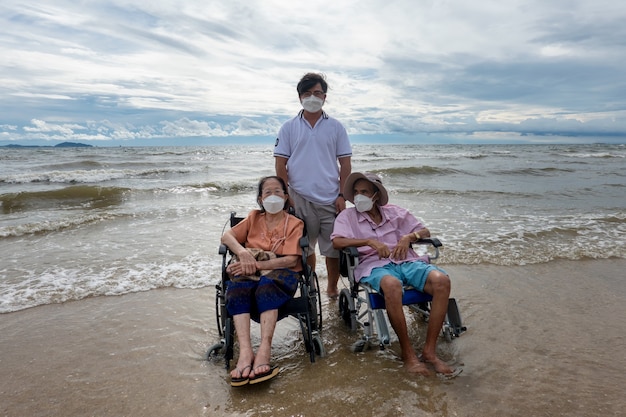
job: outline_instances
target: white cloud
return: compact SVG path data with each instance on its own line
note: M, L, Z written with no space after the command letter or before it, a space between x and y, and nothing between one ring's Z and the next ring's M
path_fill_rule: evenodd
M611 1L501 1L405 0L319 1L312 4L286 0L180 1L85 1L50 0L46 2L4 0L0 6L0 107L2 140L43 139L62 136L76 140L123 140L195 136L274 136L281 124L299 110L294 84L307 70L326 73L331 87L325 109L344 123L350 134L454 132L491 132L610 135L626 137L626 77L622 71L626 64L625 31L626 5Z

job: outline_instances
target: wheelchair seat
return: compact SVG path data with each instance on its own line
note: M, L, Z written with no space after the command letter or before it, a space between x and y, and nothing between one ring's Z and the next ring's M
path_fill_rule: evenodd
M348 279L349 287L341 290L339 298L339 315L350 331L355 331L359 328L363 329L364 335L350 347L353 352L361 352L376 341L381 350L390 344L390 332L386 316L384 296L365 283L356 282L354 271L359 261L359 253L356 247L348 247L340 251L340 275ZM405 286L403 295L402 304L418 314L427 322L430 314L430 304L433 297L410 286ZM442 335L449 343L454 337L458 337L467 329L463 325L455 298L450 298L448 302L448 311L442 327ZM429 249L423 259L430 263L439 257L439 250L443 246L440 240L436 238L425 238L413 244L422 245Z
M322 313L318 279L317 275L306 262L309 243L305 228L299 244L302 250L302 255L301 259L302 269L299 275L298 289L293 297L278 309L278 321L290 316L298 320L301 329L305 347L311 362L315 362L315 356L324 357L326 353L320 334L322 326ZM226 309L226 292L227 284L230 279L226 268L234 255L226 245L220 244L218 253L222 256L221 281L215 286L216 290L215 304L217 325L221 340L209 348L206 356L207 360L214 360L219 357L223 357L227 371L230 367L230 362L234 356L235 332L233 318ZM229 222L231 228L243 220L243 217L238 217L235 212L231 212ZM258 323L258 315L250 317ZM295 215L290 207L289 215Z

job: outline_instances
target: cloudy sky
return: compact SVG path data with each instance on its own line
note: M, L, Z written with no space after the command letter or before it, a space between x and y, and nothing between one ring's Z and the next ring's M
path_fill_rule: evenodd
M274 139L281 124L300 110L295 84L306 71L324 72L330 85L325 110L341 121L355 140L407 142L519 142L556 143L603 142L626 143L626 2L611 0L318 0L314 2L291 0L155 0L151 1L1 0L0 15L0 144L54 144L67 140L99 145L199 144L220 141L231 143L251 137Z

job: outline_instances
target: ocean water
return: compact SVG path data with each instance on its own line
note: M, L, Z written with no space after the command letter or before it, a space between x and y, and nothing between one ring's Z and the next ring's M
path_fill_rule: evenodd
M220 259L216 251L231 210L243 215L255 207L256 184L262 176L274 174L273 145L265 145L188 147L50 148L0 149L0 313L90 297L118 295L166 287L199 288L211 286L219 280ZM444 244L440 266L488 264L512 266L547 263L551 261L626 258L626 145L375 145L355 144L353 148L352 171L372 171L381 175L393 202L411 209Z

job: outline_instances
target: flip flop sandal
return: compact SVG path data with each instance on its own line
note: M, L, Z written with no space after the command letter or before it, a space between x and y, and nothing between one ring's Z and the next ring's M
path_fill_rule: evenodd
M245 385L249 383L251 378L247 377L243 377L242 375L244 371L248 368L252 369L252 365L248 365L242 369L236 368L236 369L239 373L239 377L231 377L231 381L230 383L232 387L240 387Z
M442 379L447 380L452 379L456 377L462 373L463 369L464 368L458 367L454 369L453 372L447 374L443 373L437 373L437 376Z
M275 377L280 372L280 368L277 366L271 366L268 364L264 364L256 367L255 369L265 366L270 366L270 368L267 372L260 374L256 374L256 371L254 377L249 379L249 384L256 384L262 382L267 381Z

